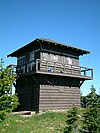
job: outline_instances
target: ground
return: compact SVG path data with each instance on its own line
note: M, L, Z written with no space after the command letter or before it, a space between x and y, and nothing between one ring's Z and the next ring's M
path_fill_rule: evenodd
M26 117L23 117L23 115L17 114L9 114L6 119L2 122L0 124L0 132L3 133L63 133L64 129L64 128L66 125L65 120L66 122L66 112L45 112L47 113L38 114L34 114L30 117L27 117L27 114Z

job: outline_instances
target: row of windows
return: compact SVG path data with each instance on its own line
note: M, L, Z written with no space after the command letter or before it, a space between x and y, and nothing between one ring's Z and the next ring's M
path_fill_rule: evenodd
M70 64L71 66L71 64L75 65L79 65L79 63L78 59L73 58L69 57L68 57L57 55L45 53L41 53L41 58L42 60L46 60L54 62L58 62L66 64Z
M26 62L30 62L34 60L34 52L30 52L32 53L29 53L29 61L27 61L27 57L25 56L19 57L17 60L18 65L22 65L28 63Z
M41 58L42 60L46 60L54 62L58 62L66 64L70 64L71 66L71 64L75 65L79 65L79 63L78 59L73 58L69 57L68 57L57 55L45 53L41 53ZM17 61L18 61L18 65L23 65L28 63L34 60L35 59L34 55L35 57L34 52L30 52L32 53L29 53L29 56L28 61L26 56L19 57Z

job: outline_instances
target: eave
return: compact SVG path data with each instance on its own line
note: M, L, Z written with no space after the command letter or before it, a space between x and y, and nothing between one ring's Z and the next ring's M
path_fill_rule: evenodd
M25 52L29 52L30 49L35 45L40 45L41 43L41 45L45 42L48 44L57 45L61 47L62 49L62 47L66 49L66 50L73 51L77 53L78 53L79 57L81 55L88 54L91 52L86 50L85 50L70 46L66 44L61 43L51 40L42 38L38 38L33 41L22 47L8 55L6 56L8 57L12 56L10 57L18 57L18 55L19 55L24 51Z

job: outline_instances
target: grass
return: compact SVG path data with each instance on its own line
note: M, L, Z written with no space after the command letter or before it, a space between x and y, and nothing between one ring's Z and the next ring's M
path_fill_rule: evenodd
M2 122L0 124L0 133L63 133L64 130L63 130L66 125L65 120L66 122L66 113L62 112L47 112L39 115L37 114L38 115L33 115L33 116L29 118L30 117L23 117L19 115L13 114L9 114L6 119Z

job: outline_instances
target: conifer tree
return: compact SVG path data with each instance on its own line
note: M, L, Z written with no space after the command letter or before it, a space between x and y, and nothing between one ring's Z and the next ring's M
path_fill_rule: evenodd
M83 116L84 117L83 124L84 122L83 130L84 128L84 133L86 132L91 133L100 133L100 97L96 94L96 90L94 86L92 85L90 89L91 91L92 92L87 95L88 101L88 105L86 109L85 108L85 112Z
M77 133L75 132L79 133L79 127L80 129L78 122L78 121L80 117L79 118L79 113L78 108L74 107L72 108L67 112L67 116L66 125L67 125L64 130L64 133Z
M18 105L18 97L15 95L10 95L9 93L11 89L11 85L12 85L15 79L15 75L11 73L11 70L7 68L4 68L3 63L4 65L4 62L2 58L0 61L0 121L2 121L7 113L8 113L14 110Z

